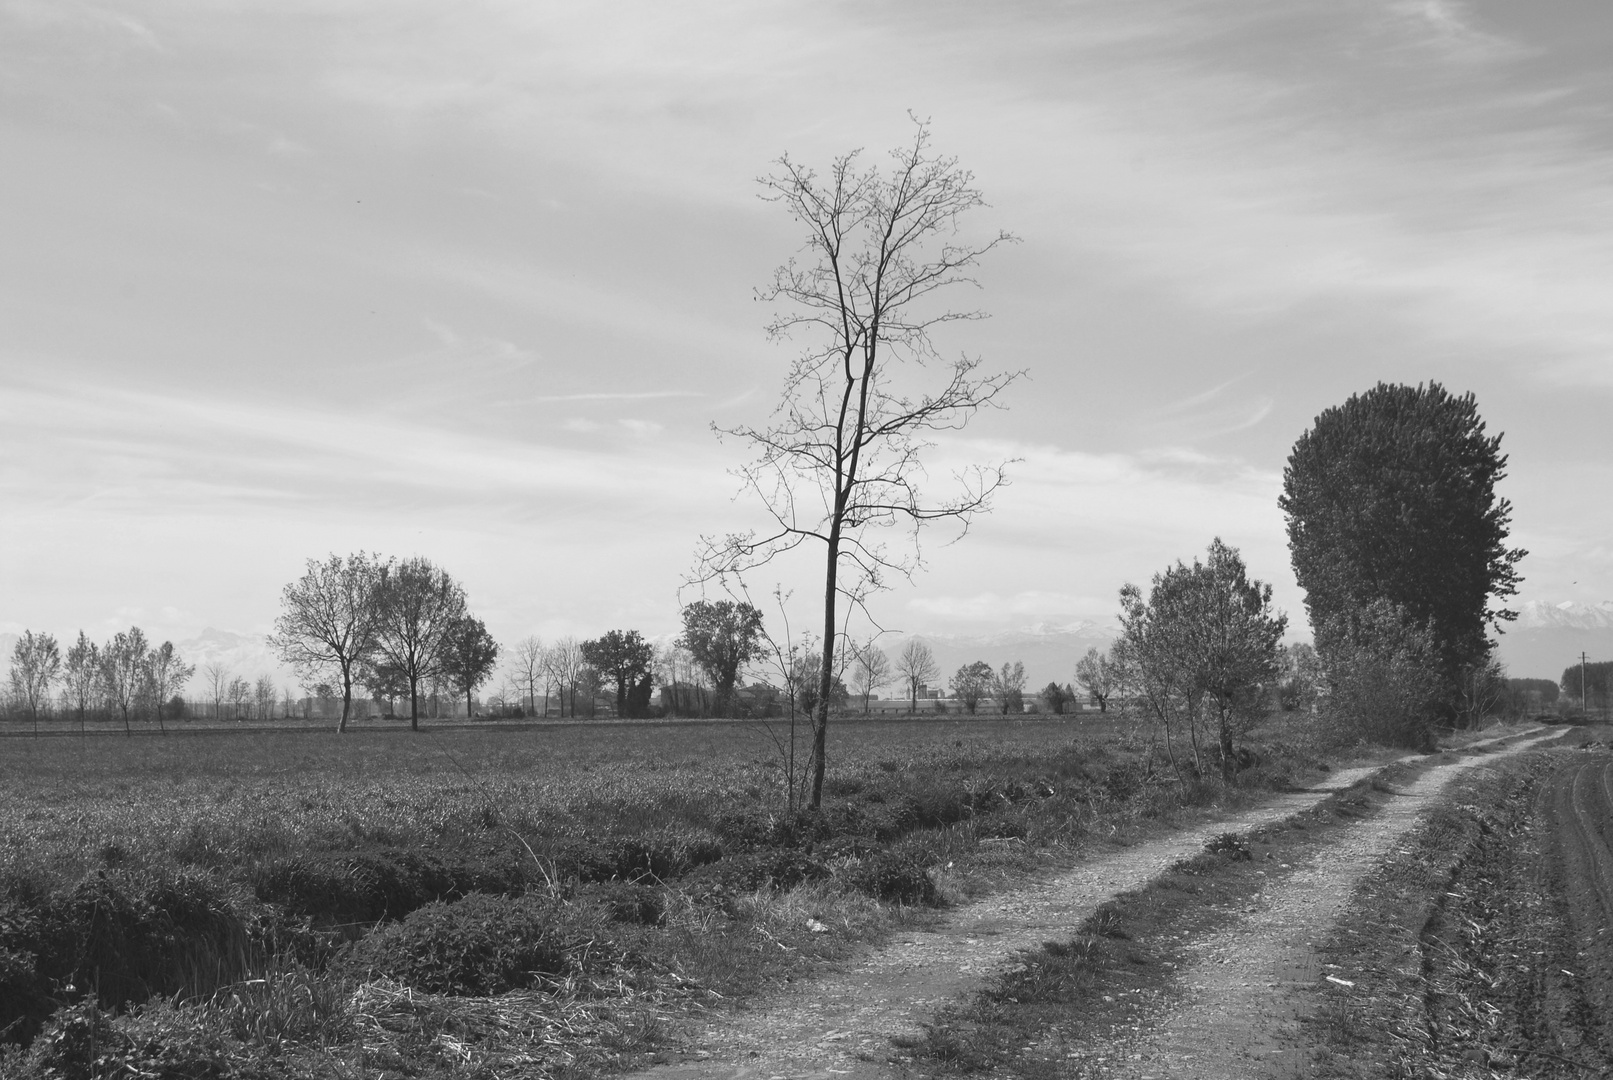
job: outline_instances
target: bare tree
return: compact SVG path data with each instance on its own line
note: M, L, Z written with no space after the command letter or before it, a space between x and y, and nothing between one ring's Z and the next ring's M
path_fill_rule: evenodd
M272 718L273 708L277 695L273 680L269 675L265 674L259 676L254 684L254 701L258 720L267 720Z
M910 713L916 712L916 703L919 690L938 679L940 675L940 670L928 645L917 639L909 640L896 662L896 671L908 689L910 701Z
M982 255L1013 238L1001 231L976 242L958 239L959 220L984 202L969 172L930 151L928 125L918 120L912 144L894 151L891 171L860 167L857 152L835 159L826 178L784 156L762 182L765 199L780 203L806 231L805 258L781 266L759 298L782 305L768 329L775 341L802 331L814 340L790 367L772 425L718 430L749 445L758 456L737 473L774 519L769 531L702 540L702 576L721 578L762 565L810 540L824 544L823 661L815 716L811 807L821 805L828 720L836 671L837 603L857 608L894 573L910 577L920 564L916 529L925 522L950 518L966 528L974 514L989 510L993 494L1005 481L1004 464L971 467L958 475L954 493L934 499L921 489L923 456L936 432L961 428L977 410L992 405L1019 373L981 374L979 358L945 359L932 341L932 331L948 323L982 317L980 312L949 308L938 295L954 286L975 284L970 272ZM913 542L889 551L872 530L898 526L911 529Z
M102 686L110 703L120 711L125 724L126 736L132 735L129 719L129 711L146 685L147 666L149 647L144 633L136 626L125 632L118 632L102 653Z
M209 692L213 705L213 718L216 722L224 717L223 705L227 698L233 676L231 671L219 662L209 662L202 667L204 684Z
M463 588L446 572L420 556L389 565L383 572L379 591L381 615L377 628L376 648L409 685L411 730L418 730L420 688L439 674L444 646L457 621L466 613L466 598Z
M169 640L149 652L147 660L147 680L154 699L159 728L165 733L162 710L169 697L180 692L195 672L194 666L185 663Z
M57 640L48 633L35 634L30 630L26 630L14 645L9 676L14 694L28 710L33 722L34 734L37 739L40 707L48 703L49 690L60 674L62 662Z
M101 662L100 648L89 640L81 629L75 644L67 651L65 673L66 690L69 698L76 707L81 721L81 733L85 728L86 714L101 678Z
M586 664L580 643L573 637L567 636L556 641L546 650L545 665L559 692L562 716L567 715L567 704L569 696L570 715L576 716L576 698L582 675Z
M308 559L305 575L284 588L281 599L282 611L268 640L285 662L291 664L306 685L334 678L342 687L342 711L337 731L345 731L351 714L352 690L360 661L373 649L382 612L379 597L380 585L389 567L376 556L360 553L342 557L333 554L323 561Z
M233 677L230 681L226 690L227 697L232 706L232 710L234 717L237 721L241 720L248 704L252 700L253 689L252 684L243 677Z
M863 700L864 716L869 714L869 703L874 691L888 685L894 678L889 657L871 641L850 648L851 658L852 685Z
M526 692L527 710L529 714L536 711L536 685L545 672L544 661L544 647L541 639L535 636L529 636L516 643L513 654L513 666L517 682L523 686Z
M1026 681L1026 676L1022 662L1016 661L1011 664L1005 662L999 671L993 673L990 685L993 696L997 697L1003 715L1023 711L1023 693Z

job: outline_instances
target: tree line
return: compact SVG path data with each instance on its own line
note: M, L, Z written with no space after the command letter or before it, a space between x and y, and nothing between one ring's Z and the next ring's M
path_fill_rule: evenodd
M14 645L8 677L14 702L30 717L37 735L40 715L51 711L53 690L60 689L55 702L65 712L75 713L82 727L90 714L111 713L121 718L127 735L132 735L131 716L154 715L161 731L166 732L165 710L171 715L184 709L180 693L194 672L194 667L184 662L169 640L153 647L140 627L130 627L103 643L92 642L82 630L73 644L63 651L54 635L26 630Z

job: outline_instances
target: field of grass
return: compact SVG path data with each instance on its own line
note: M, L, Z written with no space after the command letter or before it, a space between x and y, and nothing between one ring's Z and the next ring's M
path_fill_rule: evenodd
M787 814L776 743L753 725L729 723L570 724L348 733L175 733L166 738L10 738L0 741L0 1043L0 1073L10 1076L485 1076L509 1067L552 1076L598 1074L652 1055L678 1018L733 1001L949 902L1092 844L1125 842L1185 816L1250 801L1312 763L1292 746L1272 748L1232 786L1167 782L1123 721L1033 717L846 721L833 728L825 806L820 814Z

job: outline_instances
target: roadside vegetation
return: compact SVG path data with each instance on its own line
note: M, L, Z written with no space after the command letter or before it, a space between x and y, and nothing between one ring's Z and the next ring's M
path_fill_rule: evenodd
M19 741L7 760L0 806L0 1025L10 1046L4 1075L167 1076L478 1076L519 1060L552 1075L595 1075L653 1055L679 1019L741 999L926 913L1098 846L1128 843L1190 819L1244 805L1300 779L1316 760L1300 742L1271 741L1234 782L1181 783L1129 719L1078 725L1060 719L847 721L842 724L850 762L829 772L822 810L787 814L778 755L764 733L736 724L578 726L528 734L481 730L418 736L373 733Z

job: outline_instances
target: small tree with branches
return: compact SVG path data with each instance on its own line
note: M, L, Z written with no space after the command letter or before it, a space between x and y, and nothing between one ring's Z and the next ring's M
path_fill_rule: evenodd
M956 476L956 489L937 498L923 488L923 458L937 432L959 429L981 408L993 406L1019 372L982 373L979 357L943 357L931 333L950 323L981 318L980 311L950 307L944 298L957 287L975 285L971 272L983 255L1014 238L999 231L974 240L960 238L959 221L984 201L969 172L931 151L928 124L916 119L912 143L893 151L890 171L862 167L857 151L835 159L825 177L785 156L762 182L764 199L779 203L806 231L804 255L781 266L758 298L780 306L768 329L775 341L800 333L812 339L788 370L781 400L770 425L717 430L752 447L757 456L736 473L773 519L767 531L704 539L701 554L702 577L742 573L810 541L824 545L823 653L813 722L812 808L821 805L827 728L837 664L840 601L859 608L893 573L908 577L920 566L917 527L947 518L963 525L990 507L994 493L1005 483L1004 464L973 465ZM911 528L914 542L894 552L878 539L879 530L897 526Z
M916 703L919 690L938 680L941 674L930 647L919 639L913 639L906 644L896 662L896 670L907 689L910 702L910 713L916 712Z

